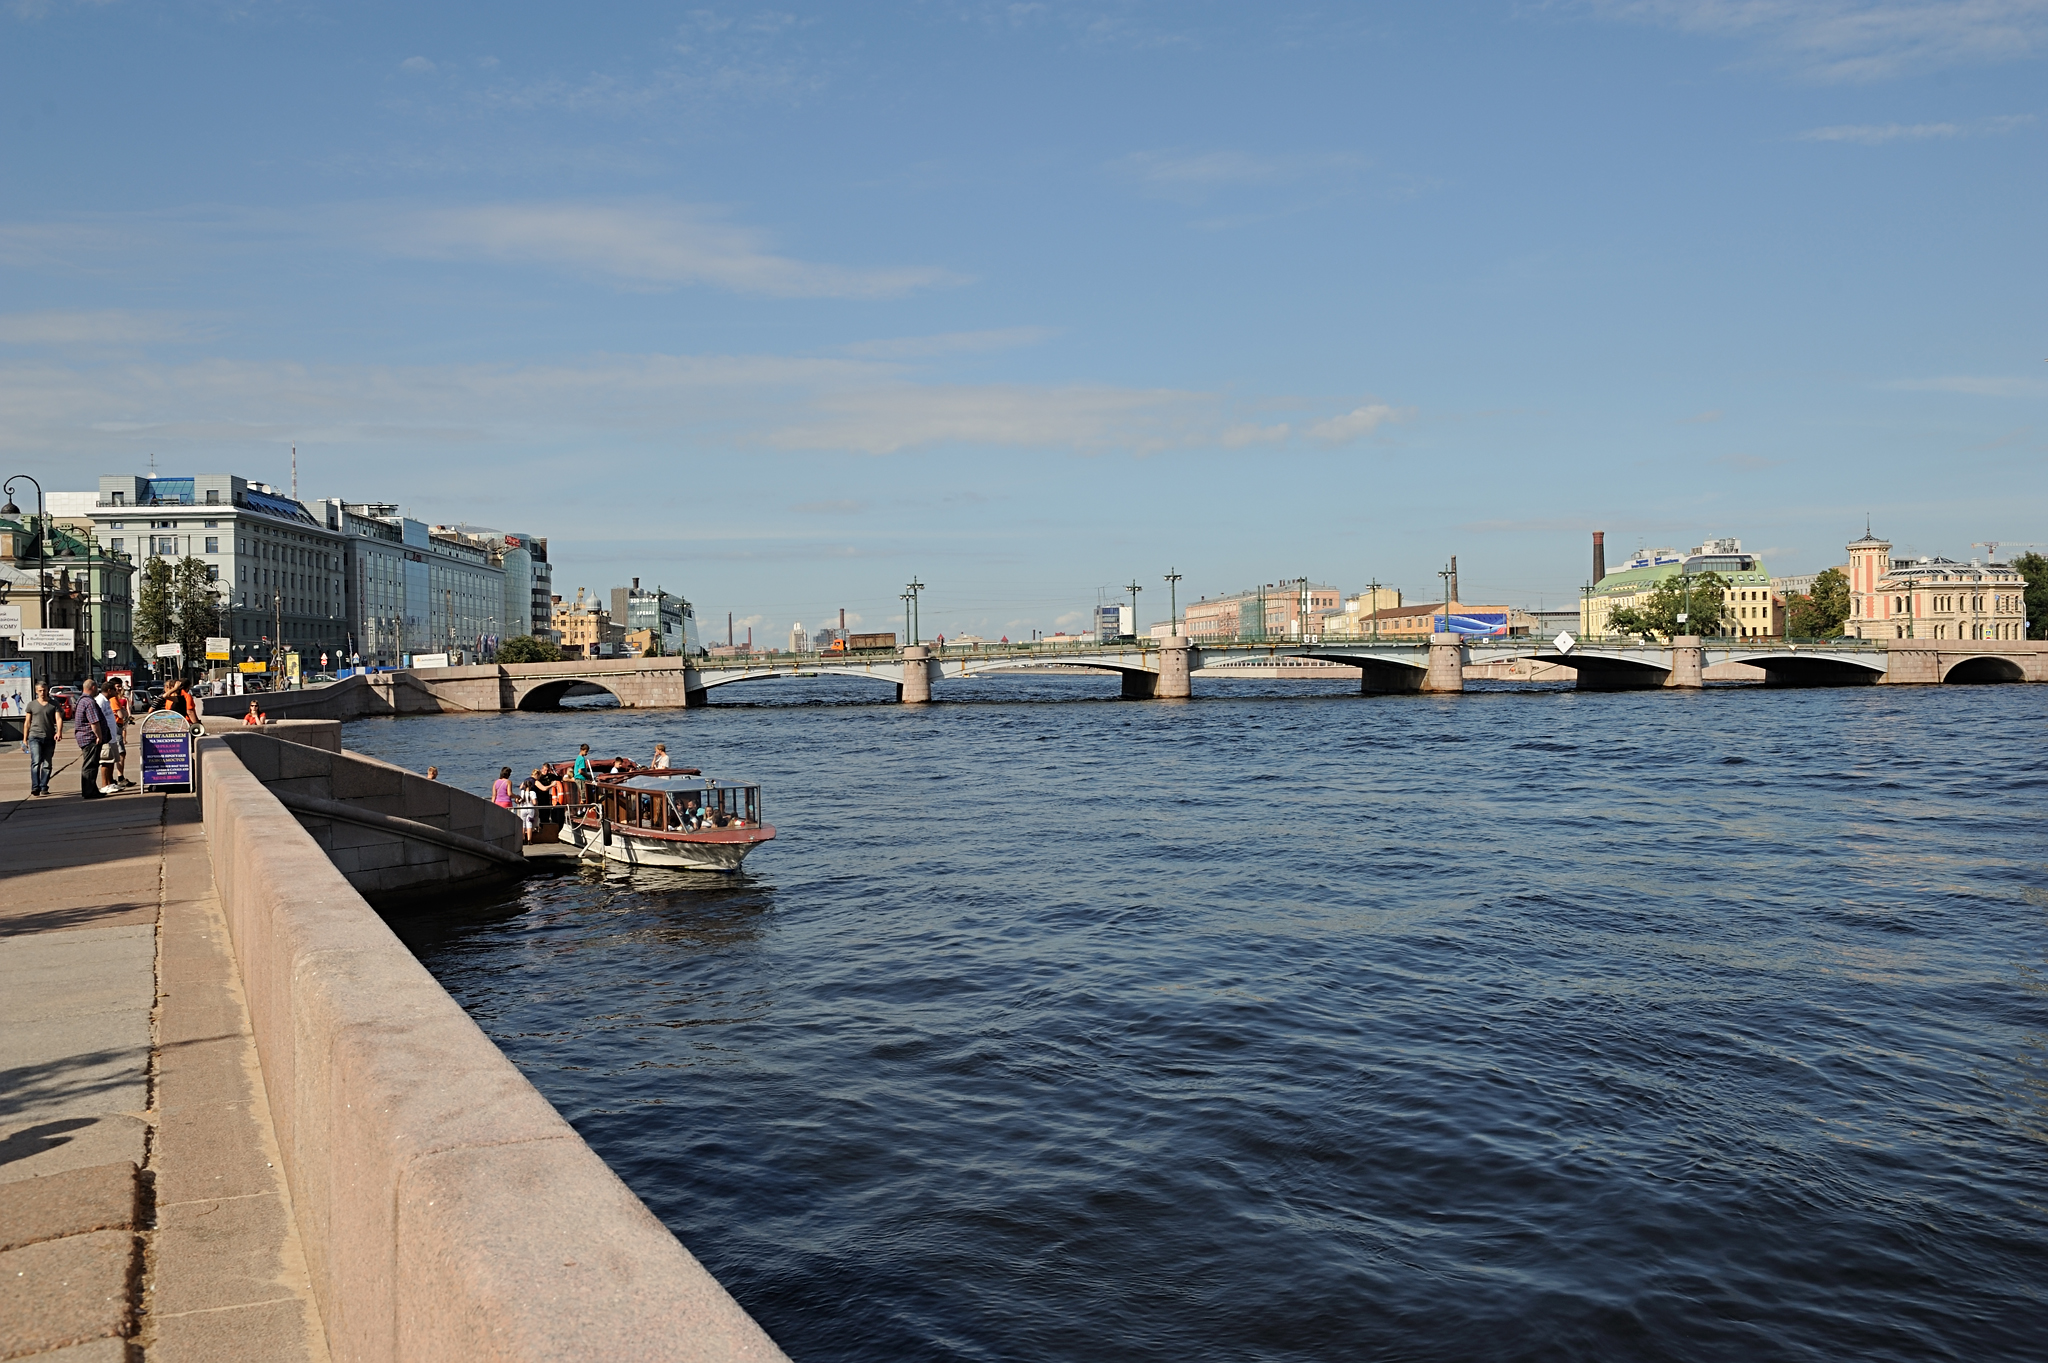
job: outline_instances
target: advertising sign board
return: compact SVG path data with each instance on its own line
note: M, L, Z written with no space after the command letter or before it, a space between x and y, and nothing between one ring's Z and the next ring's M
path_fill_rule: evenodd
M245 661L239 664L239 672L244 673L267 673L269 664L265 661Z
M230 638L209 636L205 641L205 657L209 660L229 660L231 642Z
M132 669L120 669L108 668L104 674L107 681L119 681L125 691L132 693L134 681Z
M418 669L433 668L444 668L450 666L450 655L444 652L429 654L416 654L413 658L413 667Z
M18 605L0 605L0 638L19 638L22 631L22 608Z
M159 644L155 647L154 653L156 657L163 658L182 657L183 653L182 644L174 642Z
M1506 612L1472 612L1446 616L1440 613L1433 617L1434 632L1473 636L1507 635L1509 631L1509 618Z
M25 715L26 704L33 695L31 680L31 661L26 659L0 660L0 719L18 719ZM13 733L11 725L8 732Z
M294 651L285 654L285 676L290 686L296 687L300 684L301 672L301 664L300 655Z
M141 770L140 785L143 790L176 786L190 788L192 784L192 729L182 715L172 711L156 711L145 717L140 728Z
M25 629L21 632L20 647L22 652L73 652L76 647L76 631L71 629Z

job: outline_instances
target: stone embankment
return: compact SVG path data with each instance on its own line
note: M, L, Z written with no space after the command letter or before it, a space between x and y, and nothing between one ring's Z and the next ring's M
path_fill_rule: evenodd
M578 1136L392 934L322 845L250 766L295 799L330 803L328 831L393 819L445 837L462 826L452 798L439 826L423 778L327 748L330 729L314 724L208 736L200 745L201 794L27 801L19 751L1 757L0 856L0 1007L5 1009L0 1160L0 1358L70 1347L65 1363L147 1359L783 1359L780 1350ZM459 847L400 864L433 882L461 865ZM485 819L473 840L490 848L500 831Z

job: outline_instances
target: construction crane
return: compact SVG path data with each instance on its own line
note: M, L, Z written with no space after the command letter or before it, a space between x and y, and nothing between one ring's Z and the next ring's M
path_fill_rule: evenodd
M2044 546L2038 544L2003 541L1975 542L1970 547L1981 547L1987 549L1987 562L1997 562L1997 550L2002 544L2006 547L2039 548Z

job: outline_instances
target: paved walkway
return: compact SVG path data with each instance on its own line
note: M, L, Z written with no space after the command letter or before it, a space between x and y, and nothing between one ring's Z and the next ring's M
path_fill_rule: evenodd
M326 1360L327 1354L279 1161L245 1005L193 796L132 794L89 802L78 799L77 748L62 742L54 797L27 800L27 763L17 742L0 749L0 1360L32 1357L69 1363Z

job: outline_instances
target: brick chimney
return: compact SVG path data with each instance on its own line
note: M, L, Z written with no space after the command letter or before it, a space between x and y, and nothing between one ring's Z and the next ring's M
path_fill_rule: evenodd
M1592 569L1593 581L1596 583L1606 576L1604 552L1604 532L1596 531L1592 533Z

